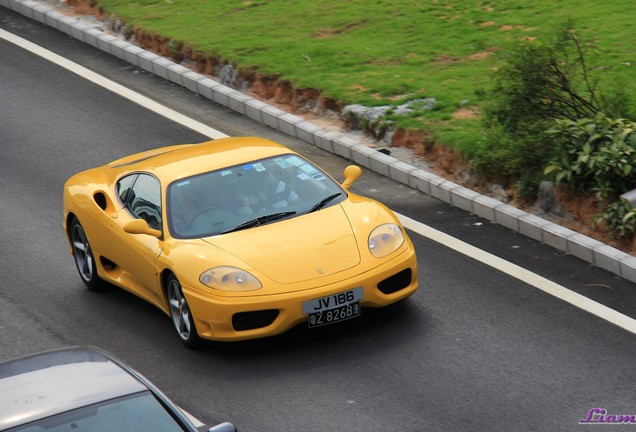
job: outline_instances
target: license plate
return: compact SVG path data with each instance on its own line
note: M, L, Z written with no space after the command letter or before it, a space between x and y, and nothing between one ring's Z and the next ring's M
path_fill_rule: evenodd
M361 309L359 303L364 297L363 287L357 287L350 290L303 302L303 312L309 316L308 322L310 327L318 326L333 323L355 317L360 315Z
M308 321L309 327L315 327L342 321L359 316L362 312L358 301L353 303L309 315Z

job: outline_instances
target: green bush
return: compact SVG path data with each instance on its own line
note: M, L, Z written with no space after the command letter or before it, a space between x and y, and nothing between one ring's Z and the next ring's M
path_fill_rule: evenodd
M472 167L476 174L490 182L498 182L506 186L515 186L517 198L523 201L530 202L535 201L538 191L538 186L543 179L542 171L546 162L552 155L553 149L544 138L538 139L539 134L523 134L519 133L513 136L505 132L501 126L493 125L485 131L485 139L474 155L472 163Z
M492 180L502 182L507 186L516 185L518 197L530 202L536 198L546 165L560 150L545 131L554 125L555 120L566 119L574 121L580 118L594 117L597 112L625 112L629 105L627 95L601 96L597 79L593 77L586 62L586 48L580 42L571 22L556 31L550 40L544 42L524 41L504 56L504 65L495 73L493 88L487 92L483 125L486 139L474 156L474 166L478 174Z
M592 118L585 118L577 120L559 120L547 132L558 146L559 152L545 169L544 173L554 179L556 183L567 183L570 188L595 191L603 209L597 220L604 222L611 234L617 238L628 238L634 233L634 218L628 215L630 207L619 200L619 195L636 187L636 176L633 169L636 164L636 122L624 119L611 119L605 114L599 113Z
M545 174L552 174L557 183L566 182L574 188L597 190L598 199L613 198L630 189L636 187L636 177L633 172L636 161L636 123L625 119L612 119L602 112L592 118L585 118L574 121L570 120L557 120L555 126L545 132L553 138L559 147L559 155L545 168Z
M604 223L611 235L615 238L621 240L627 240L632 238L636 230L636 210L632 209L630 205L624 201L618 200L608 205L604 211L595 218L596 224Z

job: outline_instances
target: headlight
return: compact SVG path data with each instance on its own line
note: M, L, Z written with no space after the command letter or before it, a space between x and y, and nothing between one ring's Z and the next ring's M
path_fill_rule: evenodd
M221 266L207 270L200 275L200 282L205 285L211 288L227 291L252 291L262 288L261 282L255 277L249 273L236 267L226 266Z
M405 240L405 238L402 230L398 225L391 223L378 226L374 229L369 236L368 245L370 252L377 258L385 257L401 247Z

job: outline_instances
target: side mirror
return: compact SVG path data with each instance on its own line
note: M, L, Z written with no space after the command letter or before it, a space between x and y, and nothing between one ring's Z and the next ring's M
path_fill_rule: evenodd
M346 190L348 190L352 183L358 179L362 173L361 168L355 165L351 165L345 168L344 173L345 181L340 185Z
M226 422L217 425L210 428L209 428L208 432L237 432L237 430L233 424Z
M144 234L159 238L161 235L161 231L149 227L146 221L142 219L135 219L125 224L123 228L125 232L132 234Z

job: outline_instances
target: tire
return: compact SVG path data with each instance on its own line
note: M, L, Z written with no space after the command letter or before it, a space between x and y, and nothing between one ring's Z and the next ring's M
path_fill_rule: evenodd
M70 226L70 237L75 264L82 281L90 290L99 290L104 287L104 283L98 276L94 257L84 229L76 218L73 218Z
M173 274L169 274L166 280L166 288L171 318L176 331L183 344L187 347L191 349L197 348L200 344L201 340L197 332L192 315L178 279Z

